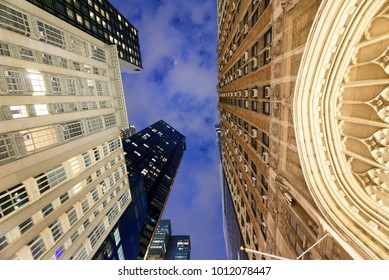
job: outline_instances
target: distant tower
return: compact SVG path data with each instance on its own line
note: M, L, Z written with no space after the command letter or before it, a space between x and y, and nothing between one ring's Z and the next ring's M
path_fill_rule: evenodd
M219 124L215 125L216 136L216 140L218 155L220 162L220 174L222 193L223 226L224 236L226 248L227 258L230 260L247 259L247 254L243 251L239 248L244 245L241 233L240 234L239 226L234 208L233 201L226 180L223 168L222 167L222 149L220 140L221 138L221 133Z
M190 235L185 235L173 236L171 228L171 220L161 220L158 225L149 249L147 255L147 259L160 260L189 260L190 258L191 245L190 242Z

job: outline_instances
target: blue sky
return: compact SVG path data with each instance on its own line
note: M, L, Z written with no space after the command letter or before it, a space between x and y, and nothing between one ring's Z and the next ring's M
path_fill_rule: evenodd
M133 0L129 1L111 0L112 4L139 30L139 34L143 68L141 72L134 74L122 73L129 121L136 126L138 131L162 118L187 137L187 147L163 216L171 220L173 234L190 234L192 244L192 259L225 259L226 257L222 226L221 191L217 158L214 126L218 121L216 83L217 85L217 56L216 51L217 35L216 0Z

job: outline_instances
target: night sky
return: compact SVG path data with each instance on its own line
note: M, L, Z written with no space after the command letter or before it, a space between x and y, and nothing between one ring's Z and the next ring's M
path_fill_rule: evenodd
M168 1L148 0L110 0L112 4L138 29L143 68L139 73L129 74L123 68L122 75L129 121L139 131L160 119L164 120L186 136L187 147L163 216L164 219L171 219L173 235L186 234L191 236L192 251L191 259L226 259L222 224L221 192L214 126L218 120L216 83L217 85L217 25L216 0L172 0Z

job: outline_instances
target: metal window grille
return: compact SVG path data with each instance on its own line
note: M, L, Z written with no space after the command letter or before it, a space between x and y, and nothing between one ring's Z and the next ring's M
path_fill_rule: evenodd
M4 191L0 192L0 218L1 218L11 213L25 204L29 201L28 195L25 188L23 184L19 184L15 186L8 189Z
M0 135L0 161L3 160L14 157L17 153L15 145L12 139L13 139L12 136L6 134L4 135Z
M40 33L40 40L48 43L49 44L63 48L65 47L64 33L61 30L54 27L50 25L40 21L37 21L38 25L38 29Z
M86 120L88 131L89 133L104 129L103 128L103 123L101 117L95 117Z
M75 122L70 122L62 125L63 132L64 134L64 138L65 140L69 140L83 135L84 133L82 123L79 121L73 121Z
M112 115L105 115L104 117L104 121L105 127L109 127L114 126L117 124L116 115L114 114L110 114Z
M7 29L20 34L26 35L30 34L30 28L28 22L27 15L7 6L1 3L0 4L0 27Z
M41 194L52 188L53 188L58 185L65 180L66 180L66 175L64 167L61 165L59 165L35 177L39 189Z
M33 51L29 49L24 48L20 48L20 55L22 59L30 61L34 61L35 60Z
M10 52L7 44L5 43L0 42L0 55L6 56L10 56Z
M5 73L6 80L7 86L7 90L10 92L20 92L24 91L24 87L20 72L16 71L6 70Z

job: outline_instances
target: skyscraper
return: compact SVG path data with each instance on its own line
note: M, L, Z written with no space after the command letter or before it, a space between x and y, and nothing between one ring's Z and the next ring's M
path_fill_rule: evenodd
M127 68L139 71L142 67L141 57L139 44L138 31L108 0L58 0L54 1L50 0L26 0L29 2L83 31L108 45L116 45L121 64ZM92 48L91 52L99 52Z
M0 163L1 167L0 206L0 259L90 259L131 201L126 165L119 130L128 128L128 123L121 80L117 47L109 45L26 1L0 1L0 53L1 57L0 74Z
M224 241L225 240L227 258L230 260L247 259L247 254L243 251L239 248L244 245L242 236L240 231L236 213L235 212L233 201L234 198L237 199L236 196L233 198L231 195L226 179L222 165L222 158L221 135L220 126L215 124L216 138L217 148L218 154L220 161L220 174L222 193L222 200L223 222Z
M380 20L388 14L388 1L307 1L269 1L227 1L219 0L218 5L218 86L223 170L233 201L245 247L258 252L248 252L249 259L263 258L262 252L293 259L388 259L389 208L387 170L387 131L386 96L388 76L387 67L387 21Z
M190 235L182 235L176 236L172 235L171 222L170 220L161 220L158 225L147 254L147 259L158 260L189 260L190 258L191 245L190 244Z
M123 147L126 154L126 163L129 176L140 175L144 175L145 188L147 199L149 215L139 238L140 242L141 250L139 254L140 259L144 258L151 239L167 201L186 146L185 137L180 133L164 121L160 120L123 141Z

